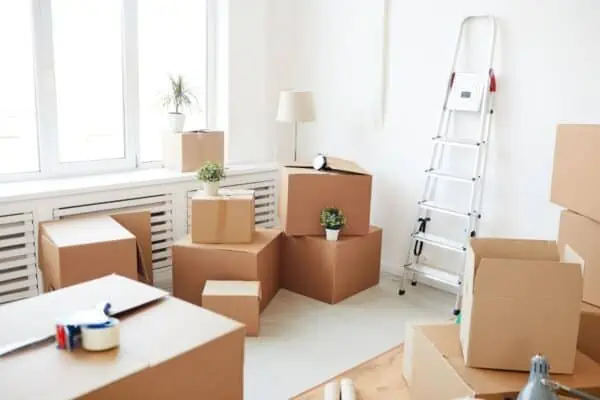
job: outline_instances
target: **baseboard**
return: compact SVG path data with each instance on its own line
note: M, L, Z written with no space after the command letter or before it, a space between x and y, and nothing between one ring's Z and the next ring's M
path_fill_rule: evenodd
M399 284L402 277L402 267L400 266L385 262L382 262L381 267L381 271L382 275L387 276L394 280L397 280ZM454 287L425 277L421 277L418 282L421 284L452 294L456 294L456 288ZM411 287L410 283L406 281L405 288L408 292Z

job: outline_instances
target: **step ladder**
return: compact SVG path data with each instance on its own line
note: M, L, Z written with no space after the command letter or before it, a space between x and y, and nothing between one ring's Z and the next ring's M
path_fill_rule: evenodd
M496 25L495 18L491 16L468 16L461 22L441 115L438 123L437 134L433 138L433 146L430 164L425 171L425 186L422 197L417 203L419 211L418 217L411 233L411 243L402 272L399 295L405 295L405 281L410 280L413 286L417 284L418 278L422 277L454 287L457 294L454 310L455 315L459 314L462 296L461 289L466 255L470 238L476 236L481 214L482 199L492 118L494 114L493 103L496 90L496 79L492 68L496 41ZM462 52L468 27L476 21L489 25L489 46L487 50L487 63L480 71L470 72L457 72L458 59L465 56ZM474 163L471 175L462 176L450 171L441 170L445 150L451 147L460 147L470 149L474 152ZM455 275L443 269L422 262L422 253L424 246L432 246L451 252L459 253L461 258L461 272ZM437 183L442 180L449 181L459 190L469 190L469 205L461 210L457 210L435 201ZM456 218L464 227L464 234L460 242L426 232L428 224L439 214L445 214ZM478 117L477 125L479 132L471 138L456 138L449 135L450 129L459 130L455 123L455 115L467 113Z

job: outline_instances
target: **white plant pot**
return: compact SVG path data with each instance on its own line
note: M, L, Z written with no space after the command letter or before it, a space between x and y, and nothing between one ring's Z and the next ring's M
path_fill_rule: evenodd
M184 128L185 120L185 115L180 113L170 113L168 114L169 122L169 127L172 133L176 133L183 132Z
M220 185L220 182L205 182L203 183L204 187L204 192L206 196L217 196Z
M333 229L326 229L326 240L331 241L337 241L339 237L340 230L338 228L337 230Z

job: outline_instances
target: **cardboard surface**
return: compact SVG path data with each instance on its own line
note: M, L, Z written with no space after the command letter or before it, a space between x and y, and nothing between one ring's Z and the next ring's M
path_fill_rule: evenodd
M173 288L175 296L197 305L201 305L201 296L206 280L229 280L260 281L262 294L261 303L261 312L265 308L279 290L280 238L281 232L276 229L257 228L253 238L253 242L248 244L195 244L187 237L175 243L172 248L173 258Z
M412 367L412 381L409 387L411 400L447 400L473 396L483 399L515 399L517 394L527 382L529 373L525 372L520 372L470 368L464 365L459 337L459 327L454 324L417 326L411 339L413 350L409 363ZM600 388L600 366L584 354L577 351L573 375L552 374L550 378L568 386L596 394Z
M586 125L565 124L557 126L554 162L551 190L551 201L562 206L594 220L600 221L600 191L594 183L600 181L600 168L598 168L598 151L600 147L600 125Z
M22 335L31 335L37 330L54 329L55 318L109 299L116 307L139 308L120 316L120 348L98 353L79 350L71 353L56 349L52 343L5 356L0 363L0 393L7 398L32 399L68 399L82 397L91 399L184 398L243 399L243 328L241 324L168 296L165 292L141 283L114 276L89 282L4 306L0 312L2 322L12 322ZM17 331L3 330L0 334L0 344L17 336ZM41 316L24 320L23 315Z
M246 328L246 336L258 336L260 328L260 282L256 281L212 281L210 280L206 282L202 295L202 305L203 307L219 314L230 318L244 324Z
M229 190L226 195L212 196L206 196L202 193L197 194L192 200L191 213L191 238L194 243L251 243L255 229L255 204L254 195L244 191L238 193Z
M173 169L183 172L191 172L196 171L202 167L207 161L224 164L224 132L220 131L204 130L190 132L176 133L167 132L163 136L163 163L166 168Z
M317 300L334 304L359 292L378 284L380 275L380 266L382 235L382 230L377 227L371 227L369 233L364 236L343 236L337 241L327 241L324 236L312 236L300 237L283 235L281 278L281 287Z
M583 301L595 305L600 306L600 224L590 219L577 214L568 210L561 212L558 243L561 256L564 261L581 263L583 275Z
M582 303L578 342L578 350L585 354L600 364L600 308L584 303Z
M471 367L526 371L530 369L530 359L533 354L543 354L548 358L554 373L573 373L579 322L579 315L583 283L579 264L561 263L556 242L533 240L491 239L479 238L471 240L465 271L461 326L460 332L465 364Z
M138 270L138 279L151 285L153 284L152 248L151 214L147 211L137 211L133 212L125 212L110 215L114 219L126 229L135 236L138 246L139 255L142 260L142 264L145 271L144 277L141 277Z
M135 236L109 216L92 217L69 219L40 223L39 262L47 288L57 289L115 273L133 279L138 279L138 250Z
M281 174L278 209L281 226L285 233L292 236L319 235L324 235L324 229L320 224L320 211L326 207L335 207L342 210L347 219L347 225L341 230L341 235L364 235L369 232L371 199L372 176L352 162L341 160L340 170L319 171L304 166L288 167L281 167Z

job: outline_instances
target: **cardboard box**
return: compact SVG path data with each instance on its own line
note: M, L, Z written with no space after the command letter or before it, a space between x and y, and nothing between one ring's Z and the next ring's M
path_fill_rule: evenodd
M229 280L260 281L262 294L261 303L261 312L265 308L279 290L280 248L280 230L257 228L252 243L246 244L195 244L187 237L175 243L172 248L173 266L173 292L175 296L194 304L201 305L203 287L207 280Z
M578 342L578 350L585 354L600 364L600 308L584 303L582 303Z
M173 169L182 172L192 172L198 170L208 161L224 164L224 132L212 130L201 130L192 132L174 133L168 132L163 135L163 163L166 168Z
M470 368L464 365L459 338L459 327L453 323L443 325L415 326L410 345L412 349L409 361L411 374L409 383L410 399L415 400L446 400L470 397L475 397L483 399L515 399L518 393L528 381L529 373ZM575 367L573 375L557 375L551 374L551 378L567 386L583 390L587 392L596 393L600 390L600 366L588 357L578 352L576 356ZM516 324L505 327L504 332L511 328L517 329Z
M138 263L141 263L143 267L143 272L138 265L138 280L149 284L153 285L152 239L151 215L149 211L137 211L135 212L126 212L110 214L111 217L135 236L138 248Z
M334 304L379 283L382 236L382 229L373 226L366 236L343 236L337 241L327 241L324 236L309 236L301 237L284 235L282 255L281 286L286 289L327 303Z
M317 171L307 164L298 164L282 167L278 207L280 221L283 231L290 236L324 235L324 229L320 224L320 211L326 207L335 207L341 209L347 218L347 223L340 234L345 235L366 235L369 231L371 198L372 176L366 171L357 165L349 161L328 157L329 171Z
M582 290L582 278L579 264L561 262L556 242L536 240L522 240L477 238L471 240L466 263L461 314L461 336L465 365L472 367L527 371L530 367L530 359L533 354L543 354L548 358L554 373L572 373L574 367Z
M53 342L23 350L0 358L0 391L2 398L37 399L70 399L74 398L99 399L217 399L238 400L243 398L244 329L241 324L190 304L168 296L166 292L144 284L113 275L70 287L40 296L2 306L2 324L12 328L0 331L0 347L43 334L53 334L55 321L76 311L93 307L100 302L109 301L116 312L132 310L120 315L120 347L106 352L89 352L79 349L72 353L57 349Z
M246 336L258 336L260 327L260 282L256 281L218 281L210 280L206 282L202 295L202 307L237 321L246 325Z
M255 229L255 203L253 191L220 190L219 196L207 196L201 192L192 199L191 212L191 238L193 243L251 243Z
M561 215L558 240L559 248L563 260L580 264L583 275L583 301L600 307L600 224L592 220L565 209Z
M554 158L554 164L551 189L551 201L562 206L594 220L600 221L600 191L593 183L600 181L600 168L598 168L598 151L600 151L600 125L580 125L565 124L557 126L557 131Z
M114 273L133 279L138 279L138 250L135 236L112 218L108 216L98 216L45 222L40 224L39 262L44 278L46 288L51 290L65 287L97 278Z

